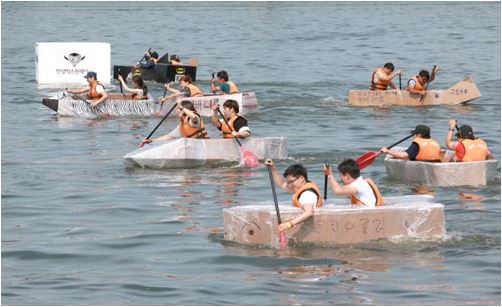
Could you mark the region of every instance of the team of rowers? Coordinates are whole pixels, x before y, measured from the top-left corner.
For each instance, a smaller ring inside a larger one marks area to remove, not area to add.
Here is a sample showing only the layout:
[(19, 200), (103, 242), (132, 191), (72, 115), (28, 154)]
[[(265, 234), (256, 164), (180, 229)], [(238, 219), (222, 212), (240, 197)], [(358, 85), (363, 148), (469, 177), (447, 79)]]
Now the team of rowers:
[[(412, 132), (414, 138), (410, 146), (404, 151), (382, 147), (380, 151), (395, 158), (415, 161), (456, 162), (480, 161), (494, 158), (483, 139), (475, 138), (471, 125), (463, 125), (458, 129), (456, 119), (451, 119), (445, 141), (446, 147), (454, 153), (442, 156), (440, 143), (430, 137), (430, 127), (418, 124)], [(323, 206), (323, 201), (320, 190), (316, 184), (308, 179), (307, 171), (300, 163), (289, 166), (281, 176), (273, 161), (269, 159), (264, 163), (271, 168), (274, 181), (282, 190), (293, 194), (291, 204), (302, 209), (302, 213), (278, 226), (279, 231), (283, 231), (305, 221), (313, 216), (314, 208)], [(384, 204), (380, 191), (372, 180), (361, 176), (358, 163), (352, 159), (348, 159), (337, 165), (342, 185), (334, 177), (330, 165), (324, 165), (323, 170), (330, 183), (331, 189), (335, 195), (350, 197), (352, 205), (360, 205), (372, 208)], [(144, 139), (144, 143), (163, 141), (181, 137), (190, 138), (208, 138), (202, 117), (198, 114), (192, 102), (182, 99), (178, 104), (179, 125), (168, 134), (155, 139)], [(218, 117), (219, 105), (212, 106), (213, 112), (212, 123), (222, 134), (222, 138), (247, 138), (251, 136), (251, 131), (245, 118), (239, 114), (239, 104), (233, 100), (227, 100), (223, 105), (223, 116), (228, 122)], [(401, 70), (394, 72), (394, 64), (388, 63), (373, 72), (370, 84), (371, 90), (380, 91), (387, 90), (387, 87), (396, 88), (392, 81), (395, 76), (401, 74)], [(170, 96), (160, 98), (160, 102), (179, 97), (197, 97), (203, 95), (202, 91), (193, 84), (190, 77), (184, 76), (179, 80), (180, 90), (172, 89), (168, 83), (164, 87), (171, 92)], [(88, 92), (94, 106), (106, 99), (106, 93), (101, 83), (97, 81), (96, 73), (90, 71), (86, 76), (89, 87), (78, 90), (68, 90), (69, 93), (81, 93)], [(408, 91), (425, 96), (427, 84), (433, 80), (439, 69), (436, 65), (431, 74), (425, 69), (406, 83)], [(228, 79), (228, 74), (224, 71), (219, 71), (215, 84), (214, 74), (211, 80), (211, 92), (216, 93), (229, 94), (238, 92), (237, 86)], [(119, 80), (126, 91), (141, 99), (147, 95), (147, 89), (140, 76), (136, 75), (132, 77), (134, 86), (131, 90), (120, 75)], [(455, 128), (457, 128), (457, 141), (453, 141)]]

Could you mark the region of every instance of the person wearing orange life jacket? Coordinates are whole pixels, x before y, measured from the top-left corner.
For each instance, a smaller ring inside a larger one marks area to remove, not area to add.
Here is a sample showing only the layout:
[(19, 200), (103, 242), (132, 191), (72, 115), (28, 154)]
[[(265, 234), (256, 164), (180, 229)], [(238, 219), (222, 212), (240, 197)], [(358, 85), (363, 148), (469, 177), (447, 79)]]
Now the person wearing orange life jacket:
[(181, 89), (179, 90), (172, 88), (169, 83), (165, 84), (165, 88), (171, 92), (171, 95), (164, 97), (160, 97), (159, 100), (163, 104), (166, 100), (170, 100), (174, 98), (181, 97), (199, 97), (204, 95), (202, 91), (196, 86), (192, 84), (192, 80), (190, 76), (185, 75), (179, 79), (179, 85)]
[(211, 80), (211, 90), (214, 94), (215, 93), (219, 91), (223, 94), (232, 94), (237, 93), (240, 91), (239, 90), (233, 81), (229, 81), (229, 77), (227, 72), (223, 70), (219, 72), (216, 74), (217, 78), (218, 86), (215, 86), (215, 81), (213, 77)]
[(218, 111), (219, 105), (212, 105), (213, 113), (212, 122), (215, 127), (222, 132), (223, 138), (231, 138), (235, 137), (240, 138), (246, 138), (251, 136), (251, 132), (247, 121), (244, 117), (239, 114), (239, 107), (238, 103), (234, 100), (227, 100), (223, 105), (223, 114), (228, 123), (231, 126), (229, 127), (223, 119), (219, 119), (218, 115), (219, 115)]
[(383, 153), (388, 154), (398, 159), (408, 159), (412, 161), (441, 161), (441, 149), (439, 143), (435, 140), (431, 139), (430, 134), (430, 128), (425, 125), (417, 125), (415, 129), (410, 132), (415, 135), (411, 145), (404, 151), (390, 149), (383, 147), (379, 150)]
[(129, 88), (125, 82), (120, 74), (118, 76), (118, 80), (120, 81), (122, 85), (124, 90), (131, 93), (133, 99), (138, 100), (148, 99), (148, 89), (143, 80), (141, 76), (136, 75), (132, 77), (133, 85), (134, 83), (134, 87), (133, 89)]
[(439, 66), (436, 65), (434, 69), (433, 68), (431, 76), (427, 70), (420, 70), (419, 75), (414, 77), (409, 80), (408, 79), (407, 88), (408, 92), (414, 94), (426, 95), (426, 90), (427, 84), (435, 80), (435, 75), (439, 70)]
[(265, 162), (266, 165), (271, 167), (273, 179), (277, 186), (278, 186), (285, 191), (293, 194), (292, 199), (293, 206), (301, 209), (302, 213), (294, 218), (277, 226), (279, 231), (283, 231), (307, 220), (314, 215), (314, 207), (322, 207), (323, 201), (320, 190), (316, 184), (312, 181), (309, 181), (307, 171), (302, 165), (296, 164), (289, 166), (281, 176), (272, 160), (268, 159)]
[(468, 125), (461, 125), (457, 134), (458, 142), (453, 142), (453, 133), (458, 122), (454, 119), (449, 120), (449, 130), (445, 142), (448, 149), (453, 150), (455, 154), (444, 159), (443, 162), (448, 162), (452, 160), (456, 162), (483, 161), (483, 160), (494, 159), (493, 155), (489, 150), (487, 144), (482, 139), (474, 137), (472, 127)]
[(382, 67), (376, 69), (372, 74), (370, 84), (370, 90), (383, 91), (387, 90), (388, 85), (389, 86), (394, 89), (397, 89), (396, 85), (391, 81), (394, 77), (402, 73), (401, 69), (393, 73), (394, 69), (394, 65), (391, 63), (387, 63)]
[(179, 125), (172, 131), (168, 134), (155, 139), (144, 139), (143, 142), (148, 143), (161, 141), (165, 141), (183, 137), (186, 138), (205, 139), (209, 138), (206, 130), (205, 129), (203, 120), (201, 116), (196, 111), (193, 103), (189, 101), (183, 100), (178, 105), (178, 109)]
[(174, 54), (170, 56), (170, 61), (171, 65), (183, 65), (180, 59), (177, 55)]
[(96, 72), (88, 71), (84, 78), (86, 78), (89, 85), (87, 87), (76, 90), (67, 90), (68, 93), (76, 94), (80, 94), (88, 92), (88, 97), (93, 100), (90, 105), (92, 107), (96, 107), (100, 103), (104, 102), (108, 98), (108, 94), (107, 94), (103, 85), (101, 82), (97, 81), (97, 76)]
[(336, 195), (350, 196), (352, 205), (360, 205), (371, 208), (378, 206), (382, 206), (384, 203), (379, 190), (371, 179), (365, 179), (361, 176), (359, 167), (356, 161), (352, 159), (347, 159), (338, 165), (338, 169), (340, 172), (340, 178), (344, 185), (340, 185), (335, 179), (329, 166), (325, 164), (323, 168), (324, 173), (329, 179), (332, 191)]

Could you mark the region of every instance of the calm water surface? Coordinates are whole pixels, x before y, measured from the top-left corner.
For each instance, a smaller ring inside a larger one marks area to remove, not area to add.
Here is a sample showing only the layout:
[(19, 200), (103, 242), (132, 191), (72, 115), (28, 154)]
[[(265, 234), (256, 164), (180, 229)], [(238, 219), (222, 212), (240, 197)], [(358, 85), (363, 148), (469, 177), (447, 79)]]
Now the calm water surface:
[[(246, 170), (235, 167), (156, 171), (125, 168), (121, 158), (157, 125), (158, 118), (127, 118), (107, 120), (60, 118), (41, 104), (41, 96), (61, 89), (38, 88), (35, 78), (35, 43), (41, 41), (104, 41), (112, 44), (112, 64), (132, 64), (148, 48), (180, 55), (184, 61), (196, 55), (199, 59), (198, 84), (208, 92), (210, 73), (224, 68), (243, 91), (256, 91), (261, 106), (260, 113), (248, 116), (255, 136), (287, 136), (290, 158), (278, 164), (281, 171), (295, 161), (306, 165), (313, 180), (322, 183), (321, 164), (326, 160), (334, 164), (401, 139), (412, 127), (423, 122), (431, 126), (433, 137), (443, 142), (450, 117), (473, 126), (476, 133), (487, 141), (494, 155), (500, 159), (500, 3), (444, 3), (440, 2), (386, 3), (160, 3), (2, 2), (2, 304), (7, 305), (205, 305), (229, 304), (250, 305), (399, 305), (500, 305), (500, 167), (496, 182), (481, 188), (428, 188), (404, 184), (387, 178), (381, 159), (365, 170), (364, 175), (374, 179), (385, 195), (432, 193), (445, 206), (448, 237), (443, 243), (397, 242), (344, 246), (329, 249), (292, 247), (286, 251), (243, 247), (222, 240), (222, 209), (272, 199), (266, 169)], [(470, 105), (456, 107), (363, 109), (349, 108), (346, 101), (348, 89), (367, 88), (371, 70), (390, 60), (408, 76), (439, 63), (441, 71), (430, 88), (443, 89), (472, 74), (483, 96)], [(160, 84), (149, 84), (152, 92), (159, 97), (163, 90)], [(476, 200), (462, 200), (460, 193), (475, 194)], [(176, 124), (174, 117), (165, 126), (166, 131)], [(281, 201), (291, 196), (279, 192)]]

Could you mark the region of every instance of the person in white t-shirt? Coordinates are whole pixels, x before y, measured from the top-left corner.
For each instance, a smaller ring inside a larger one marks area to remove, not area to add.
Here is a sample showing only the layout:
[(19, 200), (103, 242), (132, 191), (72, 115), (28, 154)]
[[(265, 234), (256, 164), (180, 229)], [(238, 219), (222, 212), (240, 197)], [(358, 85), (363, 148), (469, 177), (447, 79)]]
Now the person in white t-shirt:
[[(74, 94), (81, 94), (87, 92), (88, 94), (88, 98), (92, 99), (90, 106), (95, 107), (100, 103), (104, 102), (104, 101), (109, 98), (102, 83), (97, 80), (97, 76), (96, 72), (88, 71), (84, 78), (88, 81), (88, 87), (74, 90), (70, 89), (65, 90), (69, 93)], [(83, 99), (82, 97), (78, 96), (79, 99)]]
[(335, 195), (343, 195), (351, 197), (351, 203), (354, 205), (361, 205), (372, 208), (378, 206), (383, 205), (383, 201), (379, 190), (371, 179), (365, 179), (361, 176), (359, 167), (356, 161), (352, 159), (347, 159), (338, 165), (338, 169), (340, 172), (340, 178), (344, 185), (341, 185), (335, 180), (330, 167), (325, 164), (323, 169), (325, 173), (329, 178), (332, 190)]
[(320, 190), (314, 182), (308, 180), (307, 170), (301, 164), (295, 164), (288, 167), (281, 176), (272, 160), (268, 159), (264, 163), (271, 168), (274, 180), (277, 185), (286, 192), (293, 193), (292, 204), (296, 207), (300, 208), (304, 212), (292, 219), (279, 225), (278, 229), (280, 232), (293, 227), (298, 224), (303, 222), (310, 218), (314, 213), (314, 207), (320, 207), (323, 205), (323, 201)]

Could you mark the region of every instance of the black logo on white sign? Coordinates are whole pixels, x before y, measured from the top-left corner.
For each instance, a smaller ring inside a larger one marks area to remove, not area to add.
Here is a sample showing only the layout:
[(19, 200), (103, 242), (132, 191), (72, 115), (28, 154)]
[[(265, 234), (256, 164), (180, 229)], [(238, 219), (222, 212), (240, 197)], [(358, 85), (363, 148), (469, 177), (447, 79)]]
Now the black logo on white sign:
[(65, 59), (70, 62), (73, 66), (74, 67), (80, 62), (85, 59), (85, 56), (83, 56), (77, 53), (72, 53), (67, 56), (64, 56)]

